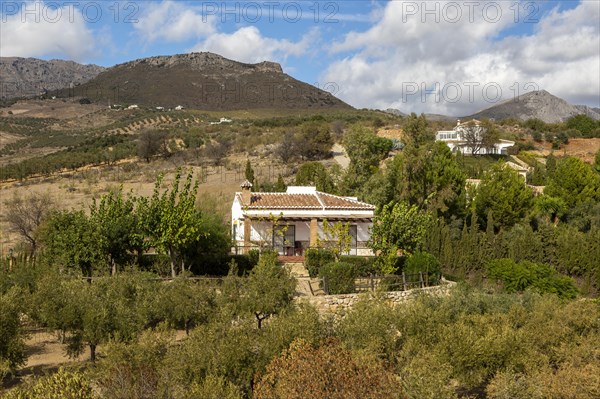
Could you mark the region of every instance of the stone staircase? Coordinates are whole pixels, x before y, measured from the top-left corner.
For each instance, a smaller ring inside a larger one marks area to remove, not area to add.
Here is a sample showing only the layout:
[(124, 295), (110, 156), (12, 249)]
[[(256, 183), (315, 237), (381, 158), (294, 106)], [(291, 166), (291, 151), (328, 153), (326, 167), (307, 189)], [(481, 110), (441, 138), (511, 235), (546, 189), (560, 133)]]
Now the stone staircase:
[(295, 259), (285, 260), (283, 260), (283, 265), (290, 273), (290, 274), (298, 280), (296, 291), (296, 296), (306, 296), (310, 297), (320, 295), (326, 295), (320, 285), (320, 279), (310, 277), (307, 270), (304, 265), (303, 260), (299, 261)]

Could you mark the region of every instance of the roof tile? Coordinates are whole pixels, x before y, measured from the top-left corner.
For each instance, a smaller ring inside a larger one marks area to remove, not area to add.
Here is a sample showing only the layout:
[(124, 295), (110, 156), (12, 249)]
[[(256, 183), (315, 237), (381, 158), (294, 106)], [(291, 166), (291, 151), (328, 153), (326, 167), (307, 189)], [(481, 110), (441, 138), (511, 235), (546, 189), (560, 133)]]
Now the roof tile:
[(281, 210), (288, 209), (298, 209), (353, 210), (375, 210), (374, 206), (370, 204), (348, 198), (320, 192), (313, 194), (268, 193), (258, 192), (252, 193), (250, 205), (243, 203), (241, 193), (236, 193), (242, 205), (248, 209), (277, 209)]

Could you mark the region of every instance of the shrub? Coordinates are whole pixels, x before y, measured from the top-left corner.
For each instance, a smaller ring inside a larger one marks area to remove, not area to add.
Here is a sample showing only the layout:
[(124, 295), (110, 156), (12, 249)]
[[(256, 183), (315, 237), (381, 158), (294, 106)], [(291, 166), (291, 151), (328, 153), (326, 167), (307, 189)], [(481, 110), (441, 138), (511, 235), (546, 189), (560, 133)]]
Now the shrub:
[(521, 292), (528, 288), (530, 288), (541, 293), (551, 293), (563, 298), (574, 298), (578, 292), (572, 279), (561, 275), (551, 267), (547, 265), (524, 261), (517, 263), (510, 259), (497, 259), (489, 262), (488, 267), (489, 276), (502, 282), (507, 292)]
[(315, 348), (303, 340), (296, 340), (280, 355), (275, 357), (267, 367), (263, 375), (256, 375), (254, 397), (258, 399), (273, 399), (294, 398), (317, 399), (325, 398), (332, 399), (363, 398), (379, 399), (384, 398), (401, 398), (401, 387), (398, 380), (391, 372), (387, 371), (383, 363), (379, 359), (364, 357), (359, 359), (338, 341), (332, 340), (324, 342), (321, 346)]
[(541, 142), (543, 139), (542, 133), (538, 131), (533, 131), (531, 135), (534, 141), (539, 142)]
[(375, 266), (375, 257), (348, 256), (342, 256), (340, 259), (342, 262), (350, 264), (356, 269), (357, 276), (362, 277), (366, 277), (372, 274), (377, 273), (377, 269)]
[(25, 353), (24, 332), (20, 322), (20, 315), (22, 298), (17, 287), (11, 289), (5, 294), (0, 294), (0, 380), (6, 375), (15, 371), (20, 366), (25, 363), (26, 358)]
[(319, 273), (319, 269), (324, 265), (334, 261), (335, 259), (333, 252), (325, 249), (307, 249), (306, 256), (305, 265), (311, 277), (316, 277)]
[(333, 262), (321, 267), (319, 271), (319, 276), (327, 279), (328, 291), (327, 293), (332, 295), (353, 293), (355, 290), (355, 279), (358, 274), (356, 268), (352, 264), (344, 262)]
[(416, 252), (407, 258), (402, 271), (407, 274), (417, 274), (422, 271), (424, 275), (429, 283), (434, 283), (438, 280), (441, 273), (440, 261), (432, 254), (422, 251), (424, 252)]
[[(529, 141), (525, 142), (517, 142), (517, 147), (519, 150), (520, 151), (528, 151), (535, 150), (535, 146), (533, 142), (532, 141)], [(541, 138), (541, 134), (539, 134), (540, 136)], [(542, 139), (538, 140), (541, 141), (541, 140)]]
[(41, 377), (26, 385), (12, 390), (2, 397), (8, 399), (91, 399), (96, 398), (90, 385), (91, 382), (87, 376), (80, 372), (73, 372), (67, 371), (61, 368), (56, 373), (49, 376)]

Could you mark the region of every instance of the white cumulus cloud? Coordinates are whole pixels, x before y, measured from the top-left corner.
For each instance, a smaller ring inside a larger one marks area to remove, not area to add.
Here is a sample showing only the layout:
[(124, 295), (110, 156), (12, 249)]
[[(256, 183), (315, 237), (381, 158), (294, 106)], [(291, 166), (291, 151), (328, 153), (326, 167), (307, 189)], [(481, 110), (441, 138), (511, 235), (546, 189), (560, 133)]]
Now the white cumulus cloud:
[(17, 9), (9, 8), (7, 2), (3, 8), (4, 13), (0, 17), (1, 21), (0, 32), (0, 56), (31, 57), (40, 57), (49, 56), (81, 61), (97, 53), (94, 36), (80, 11), (72, 5), (55, 8), (43, 2), (35, 1), (36, 2), (10, 3), (21, 7)]
[(231, 33), (216, 33), (211, 35), (206, 39), (195, 46), (191, 51), (210, 51), (231, 59), (242, 62), (253, 63), (264, 61), (277, 61), (281, 62), (290, 56), (300, 56), (308, 52), (312, 44), (319, 40), (319, 33), (317, 29), (310, 29), (299, 41), (295, 42), (285, 39), (279, 39), (263, 36), (259, 29), (255, 26), (246, 26), (238, 29)]
[[(486, 2), (471, 11), (461, 3), (446, 1), (427, 2), (427, 9), (422, 8), (425, 2), (395, 1), (387, 4), (383, 18), (364, 32), (350, 32), (340, 41), (332, 44), (329, 49), (330, 54), (344, 57), (332, 63), (324, 73), (323, 80), (336, 82), (340, 88), (339, 97), (357, 107), (387, 108), (394, 107), (407, 111), (441, 113), (460, 116), (469, 114), (537, 87), (576, 103), (586, 103), (597, 106), (600, 98), (600, 2), (582, 1), (574, 9), (565, 10), (553, 9), (545, 15), (538, 14), (539, 21), (531, 34), (519, 36), (506, 36), (502, 31), (515, 25), (515, 11), (511, 2), (489, 2), (490, 6), (483, 12)], [(460, 15), (453, 11), (453, 4), (461, 4)]]
[(171, 42), (178, 42), (190, 39), (196, 39), (205, 37), (215, 32), (215, 20), (213, 16), (207, 15), (203, 15), (201, 9), (190, 6), (189, 3), (179, 3), (175, 1), (167, 0), (160, 3), (141, 3), (143, 11), (135, 28), (145, 41), (150, 42), (154, 42), (160, 40)]

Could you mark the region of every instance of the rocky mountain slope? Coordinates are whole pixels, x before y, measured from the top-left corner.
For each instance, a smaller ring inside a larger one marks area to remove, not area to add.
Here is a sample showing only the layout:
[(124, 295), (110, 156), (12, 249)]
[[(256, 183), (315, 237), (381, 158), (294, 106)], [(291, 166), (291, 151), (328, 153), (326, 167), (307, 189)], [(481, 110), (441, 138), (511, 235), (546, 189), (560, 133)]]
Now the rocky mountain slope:
[(49, 91), (84, 83), (95, 77), (106, 68), (95, 65), (83, 65), (72, 61), (56, 60), (46, 61), (34, 58), (0, 57), (0, 99), (25, 98), (39, 95), (45, 90)]
[(271, 62), (263, 62), (256, 64), (246, 64), (227, 59), (216, 54), (204, 52), (169, 56), (161, 56), (141, 59), (117, 65), (108, 69), (87, 83), (77, 86), (72, 90), (62, 90), (57, 92), (58, 97), (72, 96), (88, 98), (92, 101), (107, 104), (132, 105), (171, 108), (181, 105), (186, 108), (213, 110), (226, 110), (260, 108), (352, 108), (329, 93), (295, 79), (283, 72), (279, 64)]
[(573, 105), (562, 99), (555, 96), (544, 90), (527, 93), (515, 98), (496, 105), (465, 118), (486, 118), (499, 120), (507, 118), (515, 118), (524, 120), (533, 118), (537, 118), (549, 123), (561, 122), (573, 116), (580, 114), (585, 114), (596, 120), (600, 120), (600, 113), (593, 108), (581, 105)]

